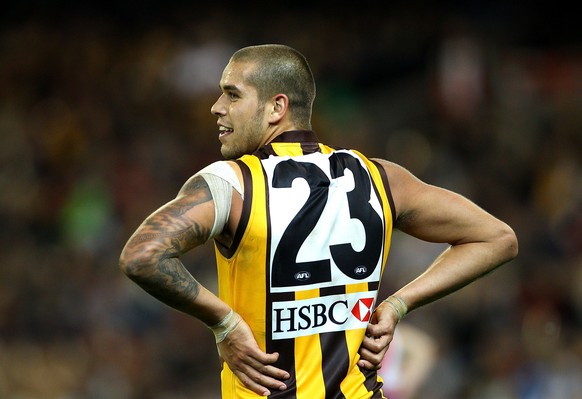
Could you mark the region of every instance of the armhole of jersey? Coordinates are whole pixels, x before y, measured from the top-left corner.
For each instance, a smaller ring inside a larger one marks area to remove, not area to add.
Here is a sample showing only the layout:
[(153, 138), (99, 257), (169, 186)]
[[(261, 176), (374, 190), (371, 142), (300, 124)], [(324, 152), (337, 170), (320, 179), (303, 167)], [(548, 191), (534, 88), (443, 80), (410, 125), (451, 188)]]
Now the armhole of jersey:
[(383, 166), (378, 162), (374, 160), (370, 160), (377, 168), (381, 176), (383, 183), (385, 187), (386, 193), (390, 207), (392, 216), (392, 222), (394, 226), (396, 223), (396, 213), (393, 198), (391, 191), (388, 177), (386, 172)]
[(244, 188), (243, 203), (241, 212), (241, 216), (230, 247), (227, 247), (215, 240), (216, 247), (221, 254), (223, 256), (228, 259), (232, 257), (238, 248), (249, 221), (250, 214), (253, 196), (251, 172), (248, 166), (243, 161), (238, 160), (234, 161), (240, 166), (243, 177)]

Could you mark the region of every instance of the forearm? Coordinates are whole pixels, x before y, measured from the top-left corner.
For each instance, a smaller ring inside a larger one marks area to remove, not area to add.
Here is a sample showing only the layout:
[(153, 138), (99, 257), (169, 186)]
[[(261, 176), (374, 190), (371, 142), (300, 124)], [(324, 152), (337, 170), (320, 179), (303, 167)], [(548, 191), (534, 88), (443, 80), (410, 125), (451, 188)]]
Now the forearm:
[(399, 290), (395, 294), (404, 300), (410, 311), (434, 301), (458, 290), (497, 268), (514, 257), (513, 241), (509, 238), (500, 237), (499, 241), (494, 243), (479, 242), (454, 245), (446, 250), (429, 266), (427, 270), (414, 280)]
[(217, 323), (230, 311), (229, 306), (200, 284), (188, 271), (179, 258), (160, 259), (155, 263), (127, 265), (123, 268), (128, 277), (156, 299), (177, 310), (197, 318), (209, 326)]

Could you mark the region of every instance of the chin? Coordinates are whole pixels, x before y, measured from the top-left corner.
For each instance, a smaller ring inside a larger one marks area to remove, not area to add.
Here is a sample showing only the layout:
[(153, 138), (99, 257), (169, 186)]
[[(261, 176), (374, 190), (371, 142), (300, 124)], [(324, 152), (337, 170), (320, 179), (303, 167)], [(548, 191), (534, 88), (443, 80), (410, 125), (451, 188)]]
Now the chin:
[(227, 160), (232, 160), (238, 158), (239, 156), (232, 152), (227, 149), (222, 148), (221, 151), (222, 156)]

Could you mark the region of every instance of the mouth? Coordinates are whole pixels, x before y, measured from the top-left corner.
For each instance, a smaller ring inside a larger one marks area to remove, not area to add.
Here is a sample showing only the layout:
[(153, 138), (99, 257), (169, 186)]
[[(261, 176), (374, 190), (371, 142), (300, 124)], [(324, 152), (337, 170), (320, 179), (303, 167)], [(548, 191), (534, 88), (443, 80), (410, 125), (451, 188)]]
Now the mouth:
[(222, 138), (227, 136), (233, 133), (233, 130), (234, 129), (223, 126), (219, 126), (219, 138)]

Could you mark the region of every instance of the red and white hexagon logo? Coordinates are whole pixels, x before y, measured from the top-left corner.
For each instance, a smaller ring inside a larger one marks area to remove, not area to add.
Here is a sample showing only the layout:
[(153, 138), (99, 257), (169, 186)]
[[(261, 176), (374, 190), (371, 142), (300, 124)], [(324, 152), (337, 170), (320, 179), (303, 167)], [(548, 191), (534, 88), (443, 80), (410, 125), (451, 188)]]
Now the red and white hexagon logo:
[(372, 306), (375, 298), (360, 298), (357, 302), (352, 309), (351, 312), (357, 319), (363, 322), (369, 322), (372, 312)]

